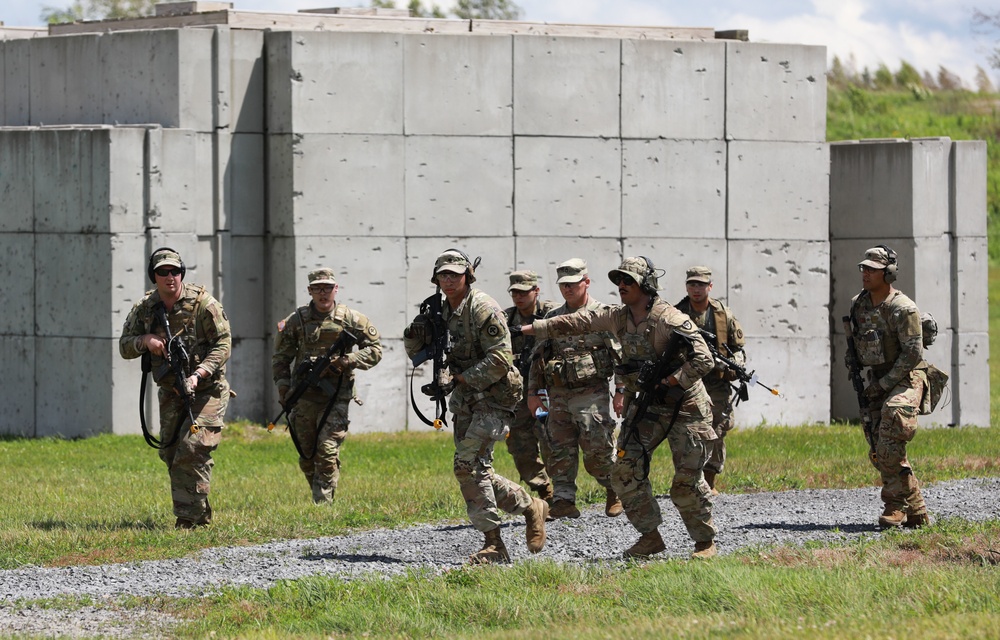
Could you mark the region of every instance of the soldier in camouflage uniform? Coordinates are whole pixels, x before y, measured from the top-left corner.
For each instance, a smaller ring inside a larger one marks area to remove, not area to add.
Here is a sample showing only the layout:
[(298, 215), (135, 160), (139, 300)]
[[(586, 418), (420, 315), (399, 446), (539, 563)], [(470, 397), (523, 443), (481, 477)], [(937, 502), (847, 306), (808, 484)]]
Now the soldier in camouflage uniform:
[[(712, 270), (705, 266), (694, 266), (686, 271), (686, 287), (688, 295), (675, 306), (688, 315), (697, 327), (716, 335), (715, 348), (720, 354), (741, 366), (745, 366), (744, 337), (741, 326), (729, 308), (720, 301), (709, 296), (712, 289)], [(734, 425), (733, 389), (730, 383), (737, 379), (737, 374), (720, 361), (716, 363), (715, 369), (702, 379), (713, 404), (713, 427), (719, 439), (712, 441), (710, 457), (704, 469), (705, 478), (714, 495), (718, 495), (715, 482), (718, 474), (722, 473), (726, 457), (725, 437)]]
[[(612, 472), (612, 486), (619, 496), (629, 521), (642, 535), (638, 542), (623, 553), (624, 558), (643, 558), (666, 550), (658, 529), (662, 516), (648, 479), (650, 454), (665, 440), (669, 443), (675, 471), (670, 496), (695, 544), (693, 558), (710, 558), (717, 554), (710, 488), (704, 480), (703, 471), (709, 455), (708, 444), (717, 437), (712, 427), (711, 402), (700, 379), (715, 366), (707, 345), (689, 317), (658, 297), (657, 273), (645, 257), (629, 257), (616, 269), (609, 272), (609, 278), (618, 286), (622, 304), (598, 311), (589, 311), (537, 321), (522, 331), (542, 339), (609, 330), (620, 341), (625, 362), (616, 373), (616, 386), (613, 407), (618, 415), (625, 415), (625, 422), (618, 439), (619, 455)], [(672, 374), (662, 383), (670, 389), (676, 389), (655, 400), (644, 418), (635, 425), (630, 424), (630, 413), (639, 392), (638, 369), (642, 362), (655, 360), (667, 350), (669, 342), (675, 335), (689, 344), (671, 364)]]
[(311, 489), (313, 502), (317, 504), (329, 504), (333, 502), (340, 475), (339, 451), (347, 436), (349, 403), (355, 396), (354, 369), (367, 370), (378, 364), (383, 355), (378, 332), (365, 315), (335, 301), (338, 285), (331, 269), (321, 268), (308, 273), (308, 292), (313, 300), (278, 323), (272, 362), (273, 379), (282, 402), (288, 394), (300, 381), (297, 372), (302, 363), (322, 357), (346, 329), (359, 338), (357, 351), (343, 354), (333, 360), (318, 385), (308, 389), (289, 414), (289, 421), (300, 448), (299, 465)]
[[(521, 479), (544, 500), (552, 499), (552, 485), (544, 463), (549, 457), (549, 446), (541, 425), (529, 409), (526, 394), (518, 404), (506, 443), (507, 449), (513, 459)], [(515, 305), (504, 311), (509, 328), (518, 327), (543, 317), (556, 306), (551, 301), (539, 299), (538, 275), (533, 271), (513, 271), (509, 276), (510, 283), (508, 291)], [(512, 331), (512, 351), (514, 355), (514, 362), (526, 386), (532, 351), (535, 342), (534, 338)]]
[[(161, 248), (151, 255), (147, 272), (155, 287), (133, 306), (124, 324), (119, 346), (122, 358), (131, 359), (149, 354), (154, 380), (159, 387), (160, 430), (159, 439), (165, 446), (158, 451), (169, 472), (176, 528), (188, 529), (211, 524), (212, 510), (209, 500), (213, 462), (211, 454), (220, 444), (224, 415), (232, 392), (225, 376), (225, 366), (231, 354), (231, 336), (229, 322), (221, 304), (201, 286), (182, 283), (186, 270), (180, 255), (171, 248)], [(189, 374), (183, 385), (193, 396), (192, 409), (196, 424), (191, 425), (182, 398), (175, 389), (175, 376), (167, 360), (167, 330), (156, 317), (156, 308), (162, 304), (172, 333), (185, 346), (190, 359), (185, 365)]]
[[(539, 389), (546, 388), (549, 401), (546, 429), (551, 450), (547, 463), (554, 485), (550, 514), (553, 518), (581, 516), (576, 501), (579, 452), (583, 452), (584, 467), (606, 491), (606, 516), (615, 517), (622, 513), (622, 505), (611, 485), (611, 474), (614, 462), (614, 437), (615, 423), (610, 410), (609, 381), (614, 374), (614, 366), (620, 357), (620, 348), (614, 336), (607, 332), (552, 338), (537, 345), (529, 375), (528, 392), (528, 405), (533, 413), (544, 405), (538, 395)], [(610, 308), (589, 296), (590, 279), (586, 261), (575, 257), (557, 266), (558, 284), (566, 303), (544, 316), (549, 318), (571, 314), (583, 309), (596, 313)]]
[(878, 524), (883, 527), (919, 527), (930, 523), (930, 518), (916, 478), (907, 458), (906, 445), (916, 434), (917, 420), (928, 388), (927, 365), (923, 357), (922, 329), (920, 312), (914, 302), (891, 285), (897, 274), (896, 254), (883, 245), (867, 250), (859, 268), (862, 274), (863, 291), (852, 299), (850, 321), (860, 365), (869, 367), (869, 384), (865, 389), (871, 423), (874, 427), (874, 464), (881, 474), (884, 509)]
[[(526, 521), (526, 538), (528, 551), (535, 554), (542, 549), (546, 539), (545, 522), (549, 507), (544, 500), (534, 498), (518, 484), (497, 474), (492, 465), (494, 444), (507, 436), (515, 409), (522, 396), (522, 380), (513, 363), (510, 336), (503, 310), (490, 296), (470, 285), (475, 282), (474, 265), (463, 252), (451, 249), (437, 257), (431, 279), (444, 295), (443, 314), (451, 336), (452, 347), (447, 357), (453, 385), (448, 407), (453, 414), (455, 451), (453, 467), (473, 526), (485, 535), (483, 548), (469, 557), (471, 564), (509, 562), (510, 558), (501, 536), (499, 508), (511, 514), (524, 514)], [(418, 315), (404, 332), (404, 347), (411, 358), (427, 345), (432, 335), (428, 319)]]

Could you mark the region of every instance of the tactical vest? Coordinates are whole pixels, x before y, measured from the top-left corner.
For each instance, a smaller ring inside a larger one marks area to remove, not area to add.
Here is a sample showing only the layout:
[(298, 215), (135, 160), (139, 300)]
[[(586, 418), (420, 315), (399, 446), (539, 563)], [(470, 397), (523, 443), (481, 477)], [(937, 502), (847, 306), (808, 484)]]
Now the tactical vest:
[[(653, 344), (653, 335), (656, 325), (669, 306), (661, 300), (657, 300), (647, 316), (645, 329), (640, 332), (631, 333), (627, 331), (618, 336), (621, 343), (622, 358), (625, 365), (625, 371), (622, 375), (626, 388), (631, 392), (639, 392), (637, 382), (639, 369), (644, 362), (655, 361), (659, 354), (655, 352)], [(628, 319), (628, 309), (625, 305), (618, 311), (619, 315), (618, 326), (627, 327)]]
[[(568, 336), (548, 339), (542, 351), (544, 380), (547, 387), (563, 387), (571, 389), (592, 385), (600, 381), (609, 379), (613, 374), (618, 345), (610, 342), (602, 333), (589, 333), (577, 336)], [(587, 307), (599, 308), (596, 302)]]
[[(728, 354), (728, 332), (729, 318), (723, 303), (709, 298), (709, 307), (706, 311), (704, 325), (698, 325), (702, 329), (716, 335), (715, 348), (721, 354)], [(687, 314), (697, 324), (689, 296), (685, 298), (675, 306), (681, 311)], [(727, 372), (715, 370), (706, 375), (706, 379), (722, 380)]]
[[(166, 314), (172, 335), (180, 339), (189, 356), (188, 371), (193, 372), (207, 356), (211, 346), (198, 323), (198, 315), (203, 312), (209, 296), (206, 290), (201, 285), (183, 285), (185, 292), (184, 297), (176, 303), (171, 311)], [(143, 324), (147, 333), (155, 334), (166, 343), (167, 337), (166, 329), (157, 319), (153, 309), (155, 305), (163, 303), (157, 295), (155, 302), (150, 294), (143, 302), (144, 314)], [(165, 358), (151, 353), (152, 374), (156, 383), (162, 386), (169, 386), (173, 384), (173, 373)], [(187, 293), (194, 293), (193, 298)]]
[[(302, 334), (296, 357), (296, 370), (292, 372), (292, 386), (296, 385), (299, 381), (297, 374), (302, 363), (314, 360), (324, 355), (337, 340), (345, 328), (349, 309), (346, 305), (336, 304), (332, 313), (320, 318), (315, 317), (309, 305), (300, 307), (295, 311)], [(317, 388), (312, 388), (304, 397), (311, 400), (317, 400), (319, 395), (330, 398), (336, 390), (336, 385), (328, 378), (324, 376)], [(343, 373), (343, 382), (340, 389), (351, 389), (354, 376), (353, 372), (349, 370)]]

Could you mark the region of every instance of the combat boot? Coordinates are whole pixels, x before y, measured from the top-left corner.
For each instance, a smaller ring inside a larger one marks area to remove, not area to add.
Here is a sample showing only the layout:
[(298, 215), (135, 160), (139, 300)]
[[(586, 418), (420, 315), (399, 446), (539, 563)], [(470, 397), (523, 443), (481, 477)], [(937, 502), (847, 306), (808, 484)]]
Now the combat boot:
[(657, 528), (653, 531), (643, 534), (636, 543), (622, 554), (623, 559), (631, 559), (629, 558), (643, 559), (665, 550), (665, 545)]
[(539, 498), (548, 502), (553, 498), (553, 489), (551, 483), (547, 483), (543, 486), (535, 489), (537, 493)]
[(469, 556), (469, 563), (474, 565), (481, 564), (487, 564), (510, 563), (510, 558), (508, 552), (502, 540), (499, 526), (495, 529), (485, 532), (485, 539), (484, 544), (481, 550)]
[(717, 554), (717, 548), (713, 541), (704, 541), (700, 542), (696, 542), (695, 549), (691, 556), (694, 559), (707, 559), (715, 557)]
[(557, 499), (553, 501), (549, 514), (554, 518), (579, 518), (581, 514), (575, 503), (564, 499)]
[(608, 487), (607, 492), (605, 512), (606, 516), (611, 517), (618, 517), (623, 511), (623, 506), (615, 491)]
[(891, 528), (899, 528), (907, 522), (907, 516), (905, 512), (897, 508), (887, 505), (878, 520), (879, 526), (884, 529)]
[(931, 525), (932, 521), (930, 515), (926, 513), (914, 514), (908, 514), (902, 526), (914, 529)]
[(716, 497), (719, 493), (715, 486), (717, 473), (714, 471), (704, 470), (704, 476), (706, 481), (709, 486), (711, 495)]
[(537, 498), (532, 498), (532, 503), (524, 512), (526, 523), (526, 537), (527, 547), (530, 553), (538, 553), (544, 547), (546, 540), (546, 535), (545, 522), (549, 514), (549, 508), (548, 503), (541, 499)]

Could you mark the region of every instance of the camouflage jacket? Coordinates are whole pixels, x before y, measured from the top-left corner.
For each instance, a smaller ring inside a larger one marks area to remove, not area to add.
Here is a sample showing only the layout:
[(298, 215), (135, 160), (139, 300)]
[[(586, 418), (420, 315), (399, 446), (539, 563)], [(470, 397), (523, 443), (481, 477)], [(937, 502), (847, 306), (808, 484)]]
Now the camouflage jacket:
[(869, 292), (865, 291), (852, 298), (851, 315), (851, 324), (854, 334), (856, 348), (861, 365), (871, 367), (872, 374), (885, 391), (898, 385), (913, 369), (926, 369), (927, 365), (923, 358), (922, 329), (919, 310), (913, 301), (896, 289), (891, 289), (889, 296), (879, 306), (873, 306)]
[[(294, 373), (300, 363), (323, 356), (331, 345), (335, 343), (345, 328), (359, 337), (358, 350), (347, 353), (351, 368), (345, 373), (343, 388), (350, 389), (352, 385), (347, 384), (354, 379), (353, 369), (367, 370), (378, 364), (382, 357), (382, 349), (378, 332), (365, 315), (342, 304), (336, 304), (329, 313), (320, 313), (312, 303), (301, 307), (278, 323), (272, 362), (272, 377), (277, 387), (294, 387), (299, 381)], [(328, 395), (332, 395), (334, 388), (328, 389), (312, 389), (303, 396), (307, 399), (319, 400)]]
[[(535, 393), (542, 388), (574, 388), (593, 385), (601, 380), (608, 381), (614, 373), (614, 367), (621, 359), (621, 347), (613, 334), (607, 331), (550, 338), (537, 344), (533, 355), (528, 386), (529, 393)], [(589, 297), (588, 303), (579, 309), (570, 309), (566, 303), (544, 316), (550, 318), (569, 315), (581, 310), (596, 313), (610, 309), (610, 306)]]
[[(745, 366), (746, 362), (744, 333), (738, 321), (727, 306), (720, 301), (713, 298), (708, 298), (709, 308), (705, 312), (699, 313), (692, 308), (689, 297), (685, 297), (676, 305), (677, 309), (688, 315), (698, 328), (705, 330), (716, 335), (716, 343), (713, 345), (721, 355), (730, 359), (740, 366)], [(731, 376), (727, 378), (725, 370), (716, 369), (705, 376), (702, 381), (710, 388), (727, 387), (726, 379), (735, 379)]]
[(519, 332), (515, 335), (513, 329), (533, 322), (544, 317), (556, 307), (552, 301), (538, 299), (536, 302), (534, 312), (529, 316), (523, 316), (516, 307), (510, 307), (504, 310), (508, 326), (511, 330), (512, 351), (514, 359), (514, 364), (518, 369), (523, 378), (523, 382), (527, 384), (532, 351), (536, 341), (534, 336), (526, 336)]
[[(230, 356), (232, 342), (229, 322), (221, 304), (200, 285), (184, 284), (181, 297), (166, 315), (172, 335), (179, 337), (189, 354), (188, 370), (190, 375), (200, 366), (212, 375), (198, 383), (198, 389), (206, 388), (225, 377), (225, 366)], [(166, 341), (166, 330), (156, 318), (153, 308), (162, 302), (156, 289), (146, 292), (143, 298), (134, 305), (125, 321), (119, 347), (121, 356), (126, 359), (138, 358), (147, 351), (142, 345), (142, 335), (152, 333)], [(151, 354), (152, 373), (157, 384), (163, 387), (173, 387), (174, 376), (165, 358)]]

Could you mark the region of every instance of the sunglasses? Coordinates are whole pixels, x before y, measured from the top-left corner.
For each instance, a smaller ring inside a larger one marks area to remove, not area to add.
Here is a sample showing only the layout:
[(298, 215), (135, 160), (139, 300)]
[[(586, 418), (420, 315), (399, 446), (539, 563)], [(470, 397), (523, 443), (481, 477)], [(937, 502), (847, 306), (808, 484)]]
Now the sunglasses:
[(182, 272), (180, 268), (171, 268), (163, 267), (155, 270), (155, 274), (161, 277), (180, 276)]
[(616, 285), (634, 286), (637, 282), (631, 277), (626, 275), (620, 274), (616, 274), (615, 278), (613, 279), (613, 283)]
[(333, 291), (335, 285), (313, 285), (308, 287), (309, 293), (329, 293)]

